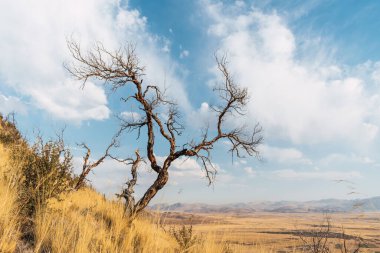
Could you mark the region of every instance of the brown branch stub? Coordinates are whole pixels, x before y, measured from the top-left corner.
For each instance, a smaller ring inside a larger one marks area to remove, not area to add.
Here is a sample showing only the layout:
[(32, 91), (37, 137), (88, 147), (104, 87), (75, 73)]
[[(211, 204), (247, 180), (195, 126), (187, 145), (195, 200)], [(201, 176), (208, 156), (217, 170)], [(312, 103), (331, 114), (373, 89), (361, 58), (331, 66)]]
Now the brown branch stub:
[(116, 195), (120, 198), (124, 198), (125, 200), (125, 209), (128, 216), (133, 218), (136, 214), (135, 207), (134, 188), (137, 182), (137, 170), (141, 161), (143, 161), (139, 153), (139, 149), (135, 151), (136, 158), (134, 159), (127, 159), (121, 160), (117, 158), (113, 157), (111, 158), (116, 160), (117, 161), (122, 162), (128, 165), (131, 165), (131, 179), (129, 179), (126, 183), (127, 187), (123, 189), (121, 194)]
[[(180, 120), (180, 115), (177, 105), (165, 97), (165, 91), (158, 86), (150, 84), (144, 85), (141, 78), (144, 74), (144, 67), (141, 67), (135, 52), (135, 47), (129, 44), (125, 47), (112, 51), (107, 50), (101, 43), (96, 43), (91, 50), (84, 52), (81, 48), (79, 43), (72, 41), (68, 41), (68, 47), (76, 64), (65, 64), (69, 72), (77, 79), (83, 82), (83, 87), (90, 78), (103, 81), (113, 92), (123, 87), (128, 87), (128, 94), (120, 98), (124, 103), (133, 102), (140, 111), (138, 119), (127, 120), (119, 117), (121, 124), (115, 136), (119, 138), (123, 133), (136, 131), (138, 139), (141, 134), (146, 134), (146, 150), (145, 155), (149, 166), (156, 174), (156, 178), (137, 202), (133, 195), (138, 175), (136, 171), (139, 163), (144, 160), (139, 152), (135, 152), (136, 158), (118, 159), (108, 153), (109, 147), (103, 156), (96, 163), (89, 164), (90, 150), (87, 146), (83, 145), (87, 152), (84, 158), (83, 171), (81, 175), (85, 178), (89, 171), (101, 163), (107, 156), (121, 162), (131, 165), (131, 178), (126, 182), (127, 186), (120, 195), (125, 199), (128, 212), (134, 216), (146, 207), (159, 190), (165, 186), (169, 179), (169, 170), (173, 162), (182, 157), (194, 158), (198, 159), (210, 184), (213, 182), (217, 171), (212, 162), (211, 153), (216, 144), (222, 141), (228, 141), (231, 145), (229, 150), (233, 156), (241, 157), (245, 155), (252, 156), (258, 156), (258, 145), (262, 142), (261, 127), (257, 124), (251, 131), (247, 126), (231, 127), (225, 123), (229, 117), (239, 117), (245, 115), (245, 108), (249, 100), (248, 90), (237, 85), (228, 70), (227, 57), (216, 57), (217, 66), (223, 77), (223, 82), (214, 90), (220, 97), (221, 105), (212, 107), (217, 116), (216, 125), (207, 129), (198, 141), (185, 142), (179, 145), (179, 137), (185, 129)], [(157, 152), (156, 143), (162, 139), (168, 146), (168, 152), (165, 156), (163, 163), (159, 164), (156, 156)]]
[(87, 176), (93, 169), (103, 163), (106, 158), (110, 156), (110, 149), (113, 147), (117, 146), (117, 140), (114, 138), (111, 142), (106, 149), (104, 154), (97, 160), (93, 162), (89, 161), (91, 154), (91, 149), (84, 143), (79, 144), (79, 146), (85, 149), (86, 149), (86, 153), (83, 158), (82, 172), (81, 173), (78, 178), (77, 182), (74, 188), (76, 190), (80, 189), (84, 184)]

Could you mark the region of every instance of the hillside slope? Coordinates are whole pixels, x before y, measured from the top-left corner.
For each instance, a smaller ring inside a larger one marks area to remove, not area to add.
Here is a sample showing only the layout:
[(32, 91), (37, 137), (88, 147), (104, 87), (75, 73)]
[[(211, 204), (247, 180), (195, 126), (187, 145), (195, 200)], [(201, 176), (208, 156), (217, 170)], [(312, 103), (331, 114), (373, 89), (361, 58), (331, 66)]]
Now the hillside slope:
[[(0, 253), (27, 252), (77, 253), (108, 252), (129, 252), (133, 253), (172, 252), (226, 252), (226, 243), (208, 239), (208, 235), (196, 236), (190, 228), (164, 228), (161, 224), (159, 215), (152, 213), (145, 213), (131, 223), (124, 212), (124, 207), (121, 201), (107, 199), (96, 191), (87, 186), (77, 191), (67, 187), (63, 184), (68, 180), (75, 180), (75, 175), (70, 179), (55, 172), (62, 168), (54, 141), (44, 143), (39, 141), (39, 146), (31, 146), (24, 140), (14, 124), (0, 115)], [(51, 194), (58, 187), (63, 187), (60, 194)], [(239, 252), (237, 245), (234, 252)]]

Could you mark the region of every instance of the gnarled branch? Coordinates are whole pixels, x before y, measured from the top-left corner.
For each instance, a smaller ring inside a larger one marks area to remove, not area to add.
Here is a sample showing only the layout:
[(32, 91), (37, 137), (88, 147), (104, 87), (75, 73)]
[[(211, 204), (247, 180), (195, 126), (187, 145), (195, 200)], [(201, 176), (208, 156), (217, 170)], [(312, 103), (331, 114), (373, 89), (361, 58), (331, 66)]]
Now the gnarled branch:
[[(132, 165), (131, 170), (132, 179), (127, 181), (127, 187), (121, 194), (125, 199), (127, 208), (133, 216), (145, 208), (158, 191), (165, 186), (169, 178), (169, 169), (174, 161), (181, 157), (194, 157), (200, 160), (210, 184), (214, 179), (216, 170), (211, 161), (211, 152), (216, 143), (226, 139), (231, 145), (230, 150), (232, 156), (243, 157), (244, 153), (250, 156), (258, 155), (257, 147), (262, 141), (261, 128), (258, 124), (251, 130), (245, 127), (232, 128), (225, 124), (228, 116), (242, 116), (249, 99), (247, 88), (241, 88), (235, 83), (228, 70), (226, 57), (220, 58), (216, 57), (217, 65), (223, 77), (223, 83), (213, 90), (219, 95), (222, 104), (211, 108), (217, 113), (217, 122), (214, 129), (207, 129), (199, 142), (193, 141), (178, 145), (178, 139), (185, 127), (179, 121), (180, 115), (176, 104), (165, 98), (165, 94), (158, 86), (149, 84), (144, 86), (141, 78), (144, 74), (144, 68), (139, 65), (138, 58), (135, 53), (135, 47), (129, 45), (116, 51), (108, 51), (101, 43), (97, 43), (94, 48), (86, 53), (83, 53), (78, 43), (68, 41), (68, 47), (77, 64), (66, 65), (66, 67), (73, 76), (85, 84), (89, 78), (93, 78), (104, 81), (113, 91), (128, 85), (132, 94), (121, 98), (126, 103), (131, 101), (137, 104), (142, 116), (141, 118), (130, 121), (121, 118), (121, 127), (115, 136), (120, 137), (124, 132), (137, 131), (139, 138), (143, 128), (146, 133), (146, 156), (153, 171), (157, 173), (156, 179), (148, 188), (143, 196), (136, 203), (133, 195), (137, 177), (136, 171), (139, 163), (142, 159), (139, 152), (136, 153), (136, 159), (127, 158), (119, 161), (124, 162), (128, 161)], [(161, 165), (157, 161), (155, 147), (157, 136), (162, 137), (169, 146), (169, 151)], [(87, 154), (84, 159), (84, 167), (83, 171), (84, 177), (92, 167), (88, 163)], [(99, 161), (100, 164), (109, 155), (107, 150), (105, 154)], [(164, 118), (161, 110), (168, 108)]]
[(82, 171), (78, 178), (77, 182), (74, 188), (76, 190), (80, 189), (83, 186), (87, 176), (90, 172), (93, 169), (103, 163), (106, 158), (110, 156), (110, 152), (109, 154), (111, 148), (116, 146), (118, 144), (117, 143), (116, 139), (113, 139), (106, 149), (105, 153), (97, 160), (95, 162), (91, 162), (89, 161), (91, 154), (91, 150), (84, 142), (78, 145), (87, 150), (85, 155), (83, 159)]

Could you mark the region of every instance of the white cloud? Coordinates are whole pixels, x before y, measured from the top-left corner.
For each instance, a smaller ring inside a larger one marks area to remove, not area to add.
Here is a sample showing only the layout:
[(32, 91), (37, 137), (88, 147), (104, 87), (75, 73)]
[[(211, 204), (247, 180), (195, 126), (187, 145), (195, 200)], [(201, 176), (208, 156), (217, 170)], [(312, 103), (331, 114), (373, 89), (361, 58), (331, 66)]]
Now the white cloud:
[[(211, 21), (208, 32), (219, 44), (220, 51), (229, 53), (229, 67), (238, 83), (249, 88), (252, 97), (249, 107), (249, 113), (252, 118), (260, 122), (268, 136), (289, 140), (295, 143), (320, 143), (336, 140), (368, 142), (373, 140), (378, 135), (378, 127), (376, 123), (380, 113), (377, 109), (380, 105), (378, 96), (366, 90), (366, 86), (363, 80), (355, 76), (353, 71), (342, 74), (341, 67), (325, 62), (314, 61), (313, 65), (297, 58), (296, 38), (283, 19), (275, 12), (267, 14), (255, 9), (239, 8), (220, 3), (213, 4), (208, 1), (203, 1), (203, 5)], [(377, 80), (377, 71), (372, 78)]]
[(363, 155), (353, 154), (355, 153), (350, 154), (336, 153), (332, 153), (325, 157), (321, 159), (320, 159), (319, 163), (324, 166), (326, 167), (330, 166), (343, 165), (362, 165), (374, 165), (376, 161), (369, 157), (370, 156)]
[(361, 178), (361, 176), (360, 172), (354, 171), (343, 172), (339, 171), (297, 171), (289, 169), (284, 169), (286, 170), (277, 170), (272, 172), (272, 175), (278, 178), (284, 179), (295, 180), (344, 180)]
[[(240, 159), (240, 160), (237, 161), (240, 162), (242, 164), (247, 164), (247, 161), (245, 160)], [(229, 142), (228, 144), (230, 144)]]
[(260, 148), (261, 154), (263, 158), (269, 161), (274, 161), (280, 163), (293, 163), (298, 164), (311, 165), (312, 161), (304, 156), (304, 155), (300, 150), (293, 148), (282, 148), (274, 147), (267, 145), (262, 145)]
[(235, 5), (239, 7), (244, 7), (245, 6), (245, 2), (241, 0), (237, 0), (236, 2), (235, 0)]
[[(204, 172), (203, 172), (201, 167), (197, 161), (193, 158), (188, 158), (182, 157), (172, 162), (169, 172), (170, 176), (174, 178), (172, 179), (178, 182), (181, 178), (188, 180), (196, 180), (201, 178), (204, 177)], [(163, 157), (157, 157), (157, 161), (161, 163), (163, 163), (165, 158)]]
[(170, 53), (171, 49), (171, 41), (170, 41), (167, 39), (163, 39), (163, 44), (162, 51), (166, 53)]
[(244, 170), (249, 177), (253, 177), (256, 176), (257, 172), (251, 167), (244, 167)]
[(198, 109), (197, 109), (188, 114), (187, 121), (195, 128), (203, 128), (212, 125), (216, 122), (216, 117), (215, 111), (212, 110), (207, 102), (203, 102)]
[(139, 113), (135, 112), (127, 111), (125, 111), (120, 114), (120, 115), (123, 119), (128, 120), (138, 120), (142, 117), (141, 116)]
[(19, 98), (11, 96), (8, 97), (3, 95), (0, 92), (0, 113), (2, 113), (4, 115), (14, 112), (23, 114), (26, 113), (27, 109), (24, 103), (21, 102)]
[(28, 1), (24, 0), (19, 1), (5, 0), (0, 2), (0, 46), (2, 53), (0, 60), (0, 78), (17, 92), (30, 100), (31, 104), (48, 112), (58, 118), (75, 121), (94, 119), (100, 120), (108, 118), (110, 114), (105, 93), (103, 87), (89, 82), (83, 90), (79, 89), (80, 83), (72, 80), (62, 65), (64, 61), (71, 60), (66, 44), (66, 38), (72, 36), (82, 44), (82, 49), (97, 41), (102, 41), (107, 48), (116, 48), (128, 41), (137, 45), (137, 52), (141, 59), (141, 64), (147, 67), (145, 80), (146, 84), (153, 81), (157, 85), (176, 88), (175, 94), (169, 90), (168, 94), (180, 100), (184, 108), (189, 107), (186, 94), (182, 86), (179, 67), (161, 50), (169, 44), (167, 40), (151, 34), (146, 30), (146, 19), (136, 10), (132, 10), (128, 7), (120, 7), (119, 1), (97, 0), (89, 0), (77, 1), (73, 0), (54, 2), (47, 0)]
[(179, 57), (182, 59), (188, 57), (190, 53), (189, 52), (188, 50), (183, 50), (182, 52), (181, 50)]

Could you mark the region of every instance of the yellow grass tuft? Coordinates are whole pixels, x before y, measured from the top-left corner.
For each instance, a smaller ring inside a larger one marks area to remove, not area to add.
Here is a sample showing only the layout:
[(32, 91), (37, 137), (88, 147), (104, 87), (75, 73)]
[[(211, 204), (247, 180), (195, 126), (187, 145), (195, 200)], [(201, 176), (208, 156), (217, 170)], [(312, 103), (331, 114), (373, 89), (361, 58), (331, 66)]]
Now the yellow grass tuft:
[(13, 174), (18, 172), (12, 170), (9, 161), (7, 152), (0, 143), (0, 252), (14, 252), (16, 248), (18, 239), (20, 235), (20, 225), (19, 221), (18, 216), (19, 209), (17, 205), (17, 192), (16, 185), (12, 184), (12, 180), (10, 180), (13, 176)]

